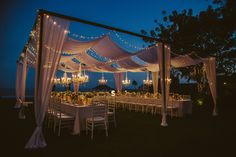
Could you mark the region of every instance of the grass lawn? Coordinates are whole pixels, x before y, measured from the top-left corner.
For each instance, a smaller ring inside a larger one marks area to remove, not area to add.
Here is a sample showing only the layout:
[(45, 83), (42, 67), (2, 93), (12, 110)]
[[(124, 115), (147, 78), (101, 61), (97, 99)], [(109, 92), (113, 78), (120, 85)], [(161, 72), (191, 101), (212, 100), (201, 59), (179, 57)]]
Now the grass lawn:
[(149, 114), (144, 114), (118, 110), (117, 113), (117, 119), (118, 127), (116, 128), (111, 127), (109, 130), (109, 137), (105, 138), (105, 134), (102, 130), (96, 132), (93, 140), (83, 132), (80, 136), (72, 136), (68, 130), (63, 130), (61, 137), (59, 137), (50, 129), (44, 128), (44, 134), (48, 145), (45, 149), (31, 150), (25, 150), (24, 146), (31, 135), (35, 127), (34, 117), (33, 113), (27, 113), (27, 120), (19, 120), (17, 117), (17, 110), (13, 108), (15, 101), (14, 99), (1, 99), (0, 101), (1, 147), (1, 154), (8, 154), (5, 156), (11, 156), (15, 155), (20, 156), (79, 156), (84, 157), (97, 156), (102, 157), (109, 156), (126, 157), (139, 156), (160, 156), (177, 156), (181, 157), (188, 156), (190, 157), (195, 156), (199, 157), (204, 156), (212, 157), (219, 156), (231, 156), (236, 154), (235, 145), (236, 147), (236, 132), (235, 119), (236, 106), (228, 100), (221, 101), (219, 105), (219, 117), (212, 117), (210, 105), (194, 106), (192, 116), (181, 118), (168, 118), (168, 127), (164, 128), (160, 126), (161, 119), (160, 116), (153, 116)]

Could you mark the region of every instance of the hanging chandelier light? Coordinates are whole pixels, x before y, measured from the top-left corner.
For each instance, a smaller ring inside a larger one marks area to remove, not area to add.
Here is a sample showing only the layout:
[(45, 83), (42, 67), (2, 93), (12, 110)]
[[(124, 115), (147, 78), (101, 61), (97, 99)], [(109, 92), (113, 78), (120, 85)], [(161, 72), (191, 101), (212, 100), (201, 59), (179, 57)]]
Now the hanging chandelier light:
[(61, 80), (60, 82), (60, 78), (55, 77), (53, 80), (53, 83), (56, 84), (60, 84)]
[(131, 81), (130, 83), (130, 80), (128, 80), (127, 71), (126, 72), (126, 76), (125, 80), (122, 80), (122, 84), (126, 86), (130, 85)]
[(143, 80), (143, 84), (147, 85), (149, 85), (147, 86), (152, 85), (152, 83), (153, 83), (151, 79), (149, 79), (149, 72), (147, 70), (147, 76), (146, 80)]
[(61, 77), (60, 82), (61, 84), (66, 86), (70, 84), (72, 81), (70, 77), (68, 77), (66, 72), (65, 71), (63, 77)]
[(85, 69), (83, 73), (82, 72), (81, 67), (81, 63), (79, 67), (79, 72), (78, 73), (72, 74), (72, 81), (75, 83), (79, 83), (80, 84), (85, 83), (89, 81), (89, 79), (88, 75), (85, 74)]
[(104, 79), (104, 75), (102, 71), (102, 75), (101, 79), (97, 80), (99, 81), (99, 84), (104, 85), (107, 83), (107, 80)]
[(84, 69), (83, 77), (84, 79), (84, 83), (87, 83), (89, 80), (88, 74), (87, 76)]

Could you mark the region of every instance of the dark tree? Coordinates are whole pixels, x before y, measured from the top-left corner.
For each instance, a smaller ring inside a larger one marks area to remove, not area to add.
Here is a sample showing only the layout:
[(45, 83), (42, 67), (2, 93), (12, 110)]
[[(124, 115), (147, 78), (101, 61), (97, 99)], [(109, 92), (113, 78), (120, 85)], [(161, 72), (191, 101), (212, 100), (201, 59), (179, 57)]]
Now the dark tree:
[[(172, 52), (172, 56), (176, 57), (175, 56), (192, 53), (196, 57), (200, 57), (215, 56), (217, 59), (217, 73), (231, 74), (236, 72), (236, 24), (235, 20), (236, 16), (236, 1), (232, 0), (213, 0), (212, 6), (208, 6), (208, 7), (205, 11), (201, 11), (198, 15), (194, 15), (192, 9), (185, 9), (180, 12), (174, 11), (168, 15), (166, 11), (162, 11), (163, 17), (163, 22), (154, 21), (156, 25), (155, 29), (148, 31), (142, 29), (140, 33), (161, 39), (169, 43), (171, 47)], [(183, 76), (187, 76), (195, 70), (192, 66), (187, 68), (182, 68), (181, 71)], [(154, 44), (154, 41), (144, 39), (147, 43)], [(196, 80), (198, 78), (190, 78)]]
[(138, 84), (136, 80), (134, 80), (133, 79), (132, 84), (134, 86), (135, 90)]

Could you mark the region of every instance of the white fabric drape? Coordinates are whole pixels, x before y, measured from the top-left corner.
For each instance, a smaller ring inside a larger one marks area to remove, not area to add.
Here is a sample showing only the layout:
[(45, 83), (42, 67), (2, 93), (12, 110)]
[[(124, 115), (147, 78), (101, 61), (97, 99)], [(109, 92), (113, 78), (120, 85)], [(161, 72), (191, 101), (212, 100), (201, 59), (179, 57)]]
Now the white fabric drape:
[(215, 57), (210, 57), (210, 58), (205, 60), (204, 62), (204, 66), (206, 74), (208, 81), (209, 86), (213, 100), (214, 104), (213, 113), (213, 115), (217, 115), (217, 106), (216, 108), (217, 99), (216, 82), (216, 61)]
[(162, 50), (160, 46), (157, 47), (155, 46), (151, 47), (150, 48), (139, 51), (137, 55), (136, 56), (142, 60), (148, 63), (153, 64), (157, 64), (159, 60), (158, 59), (159, 55), (158, 57), (157, 52), (161, 52), (161, 50)]
[(104, 39), (104, 37), (101, 37), (101, 38), (94, 40), (86, 42), (82, 41), (75, 40), (70, 38), (67, 38), (64, 44), (63, 48), (63, 52), (64, 52), (68, 54), (80, 54), (85, 52), (93, 46), (99, 42), (99, 41)]
[(153, 86), (153, 90), (154, 94), (158, 93), (158, 71), (154, 72), (152, 72), (152, 78)]
[[(165, 57), (163, 57), (163, 52), (161, 50), (157, 51), (158, 55), (158, 60), (160, 72), (161, 84), (161, 90), (162, 108), (162, 121), (161, 125), (163, 126), (167, 126), (166, 119), (166, 112), (169, 100), (169, 96), (170, 80), (170, 48), (168, 48), (165, 44), (164, 49)], [(157, 46), (162, 49), (162, 45)], [(165, 78), (164, 76), (163, 74), (165, 74)], [(165, 69), (165, 70), (163, 69), (164, 67)], [(165, 85), (165, 89), (164, 87)]]
[[(43, 32), (42, 37), (43, 43), (42, 52), (39, 56), (36, 65), (36, 80), (35, 89), (36, 87), (35, 94), (35, 117), (37, 126), (33, 134), (24, 148), (41, 148), (47, 146), (42, 132), (42, 125), (47, 108), (50, 96), (51, 91), (53, 86), (53, 80), (60, 58), (64, 41), (67, 34), (67, 30), (69, 25), (69, 22), (65, 20), (53, 17), (49, 17), (45, 15), (43, 18)], [(42, 22), (42, 17), (41, 20)]]
[(123, 74), (122, 72), (118, 73), (114, 73), (114, 78), (117, 91), (121, 91), (122, 90), (122, 86)]
[(105, 37), (101, 39), (103, 40), (98, 40), (100, 41), (91, 48), (92, 49), (98, 54), (101, 56), (106, 57), (112, 59), (118, 59), (130, 56), (129, 52), (128, 52), (121, 48), (114, 42), (111, 40), (109, 36), (103, 36)]
[(21, 77), (22, 75), (21, 80), (21, 88), (20, 97), (23, 102), (25, 101), (25, 96), (26, 82), (27, 68), (27, 57), (25, 54), (23, 61), (22, 69), (22, 73)]
[(123, 68), (127, 70), (128, 69), (133, 69), (144, 68), (145, 66), (139, 64), (134, 61), (133, 61), (131, 57), (129, 57), (120, 61), (117, 61), (117, 64), (119, 64), (120, 68)]
[(26, 84), (27, 68), (27, 56), (28, 55), (24, 54), (23, 59), (21, 75), (20, 84), (20, 94), (19, 92), (20, 97), (19, 101), (20, 103), (20, 107), (19, 107), (20, 109), (18, 114), (18, 118), (20, 119), (24, 119), (26, 118), (24, 108), (23, 103), (25, 100), (25, 96)]
[(202, 62), (201, 60), (196, 58), (194, 59), (190, 56), (192, 55), (187, 54), (189, 55), (184, 55), (172, 58), (171, 60), (171, 64), (172, 66), (177, 68), (189, 66), (198, 64)]
[(15, 107), (19, 108), (20, 106), (19, 100), (20, 101), (22, 102), (25, 101), (25, 93), (26, 83), (27, 67), (27, 58), (25, 54), (23, 57), (23, 62), (17, 62), (16, 80), (16, 92), (17, 106)]
[(17, 64), (16, 77), (16, 86), (15, 91), (16, 89), (15, 93), (16, 91), (16, 101), (15, 108), (20, 108), (21, 104), (22, 101), (20, 99), (21, 81), (22, 68), (22, 64), (18, 61), (17, 60)]

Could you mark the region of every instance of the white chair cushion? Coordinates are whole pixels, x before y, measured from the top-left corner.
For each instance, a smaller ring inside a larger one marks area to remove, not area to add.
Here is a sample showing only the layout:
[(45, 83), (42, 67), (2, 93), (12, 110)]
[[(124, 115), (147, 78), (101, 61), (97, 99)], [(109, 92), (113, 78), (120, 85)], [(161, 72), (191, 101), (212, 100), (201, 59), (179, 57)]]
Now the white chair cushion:
[(115, 114), (113, 113), (115, 112), (109, 112), (106, 114), (111, 115)]
[[(94, 120), (95, 122), (100, 121), (104, 121), (106, 119), (103, 117), (94, 117)], [(88, 121), (92, 121), (92, 118), (87, 118)]]
[(70, 119), (68, 118), (72, 119), (74, 117), (67, 115), (63, 114), (62, 116), (61, 114), (61, 118), (66, 119)]

